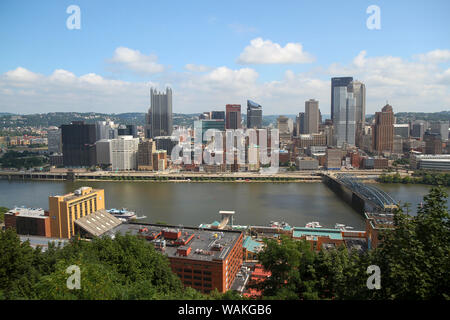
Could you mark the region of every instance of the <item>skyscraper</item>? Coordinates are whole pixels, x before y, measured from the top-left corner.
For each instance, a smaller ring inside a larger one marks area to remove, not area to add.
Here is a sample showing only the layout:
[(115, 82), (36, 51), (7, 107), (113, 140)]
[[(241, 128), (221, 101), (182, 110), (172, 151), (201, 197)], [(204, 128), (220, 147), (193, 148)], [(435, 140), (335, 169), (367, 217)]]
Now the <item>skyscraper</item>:
[(355, 99), (355, 110), (356, 132), (355, 143), (357, 146), (361, 146), (363, 132), (363, 128), (365, 123), (366, 95), (366, 91), (365, 86), (362, 82), (356, 81), (352, 81), (347, 88), (348, 92), (352, 92)]
[(362, 82), (358, 81), (352, 81), (348, 86), (348, 92), (352, 92), (355, 99), (355, 121), (361, 124), (362, 126), (365, 122), (366, 99), (366, 90), (365, 86)]
[(331, 78), (331, 119), (334, 120), (335, 100), (336, 98), (334, 92), (335, 87), (346, 87), (353, 81), (353, 77), (334, 77), (336, 78)]
[(158, 92), (152, 88), (150, 90), (150, 108), (146, 116), (145, 135), (146, 138), (152, 138), (158, 136), (171, 136), (173, 128), (172, 109), (172, 91), (170, 88), (166, 88), (166, 93)]
[(319, 102), (313, 99), (309, 99), (311, 100), (305, 101), (305, 128), (306, 134), (317, 133), (319, 132)]
[(355, 145), (356, 124), (355, 117), (355, 106), (356, 102), (352, 92), (348, 92), (346, 86), (336, 86), (334, 89), (334, 113), (333, 124), (335, 129), (334, 132), (334, 145), (341, 147), (347, 145)]
[(247, 100), (247, 128), (252, 128), (261, 129), (262, 127), (262, 106), (250, 100)]
[(296, 118), (296, 127), (297, 133), (296, 131), (296, 136), (298, 136), (301, 134), (305, 134), (305, 114), (304, 112), (300, 112), (298, 116)]
[(221, 119), (225, 121), (225, 112), (223, 111), (211, 111), (211, 119), (215, 120), (217, 119)]
[(235, 104), (227, 104), (226, 107), (226, 129), (240, 129), (241, 127), (241, 105)]
[(393, 152), (394, 126), (394, 115), (392, 107), (388, 103), (383, 107), (381, 112), (375, 112), (375, 123), (373, 129), (373, 150), (378, 153), (389, 152)]
[(69, 167), (89, 167), (96, 164), (96, 155), (95, 142), (97, 141), (96, 136), (96, 124), (86, 124), (82, 121), (73, 121), (72, 124), (66, 125), (61, 125), (63, 160), (64, 166)]

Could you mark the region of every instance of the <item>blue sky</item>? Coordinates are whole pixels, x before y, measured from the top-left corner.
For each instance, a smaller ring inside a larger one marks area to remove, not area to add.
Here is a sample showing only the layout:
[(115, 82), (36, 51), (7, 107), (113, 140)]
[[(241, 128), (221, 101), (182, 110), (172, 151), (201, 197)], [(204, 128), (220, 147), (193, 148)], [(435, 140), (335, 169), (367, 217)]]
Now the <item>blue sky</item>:
[[(174, 88), (174, 112), (200, 112), (224, 107), (225, 103), (245, 103), (246, 99), (258, 101), (264, 106), (266, 114), (296, 113), (304, 110), (304, 101), (310, 98), (318, 98), (322, 113), (329, 114), (329, 76), (353, 76), (366, 83), (368, 94), (368, 113), (372, 113), (382, 108), (381, 101), (389, 100), (395, 111), (419, 111), (426, 107), (436, 112), (450, 107), (449, 93), (450, 5), (450, 1), (206, 1), (16, 1), (1, 0), (0, 5), (0, 111), (31, 113), (55, 111), (91, 111), (106, 112), (145, 111), (148, 107), (148, 86), (154, 85), (163, 89), (167, 84)], [(283, 48), (290, 43), (301, 47), (302, 53), (312, 58), (306, 61), (292, 62), (287, 58), (279, 63), (262, 59), (255, 63), (260, 50), (252, 50), (253, 54), (245, 59), (240, 58), (253, 39), (261, 39), (267, 46), (278, 45)], [(66, 8), (73, 3), (81, 8), (81, 30), (69, 30), (66, 26)], [(371, 5), (378, 5), (381, 11), (381, 30), (368, 30), (366, 8)], [(427, 82), (408, 86), (406, 74), (422, 72), (417, 78), (411, 76), (411, 81), (426, 79), (432, 74), (437, 78), (431, 80), (434, 88), (429, 88)], [(127, 55), (139, 51), (138, 61), (131, 65), (123, 55), (114, 59), (117, 48), (128, 48)], [(63, 83), (49, 78), (57, 70), (65, 70), (74, 79)], [(151, 60), (161, 71), (139, 71), (140, 63)], [(88, 74), (96, 76), (96, 81), (88, 81), (82, 76)], [(365, 62), (355, 66), (357, 56), (365, 58)], [(199, 66), (196, 70), (187, 68), (188, 64)], [(419, 96), (408, 97), (411, 90)], [(66, 94), (73, 89), (74, 97)], [(416, 92), (426, 87), (422, 95)], [(119, 92), (126, 97), (115, 97)]]

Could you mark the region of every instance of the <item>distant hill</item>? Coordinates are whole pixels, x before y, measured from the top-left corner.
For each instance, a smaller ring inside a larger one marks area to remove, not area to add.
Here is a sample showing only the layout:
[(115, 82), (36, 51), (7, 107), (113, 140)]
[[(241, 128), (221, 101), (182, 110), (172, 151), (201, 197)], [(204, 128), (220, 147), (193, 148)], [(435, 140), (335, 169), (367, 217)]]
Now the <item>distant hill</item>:
[[(56, 112), (40, 114), (22, 115), (7, 113), (0, 113), (0, 114), (0, 128), (31, 127), (40, 127), (59, 126), (63, 124), (68, 124), (74, 121), (84, 121), (87, 123), (94, 123), (97, 121), (111, 120), (119, 124), (128, 124), (145, 125), (145, 112), (137, 112), (114, 114), (98, 113), (92, 112), (88, 113), (70, 112)], [(450, 111), (442, 111), (433, 113), (423, 113), (403, 112), (395, 114), (398, 123), (407, 123), (408, 121), (419, 120), (433, 121), (437, 120), (446, 121), (450, 121)], [(193, 126), (194, 121), (198, 119), (200, 113), (187, 114), (173, 113), (173, 121), (174, 125), (187, 126)], [(263, 115), (263, 126), (268, 126), (271, 124), (276, 127), (278, 115)], [(295, 121), (297, 114), (287, 114), (285, 116)], [(242, 114), (242, 120), (245, 125), (246, 122), (246, 114)], [(367, 115), (366, 120), (370, 121), (374, 115)], [(330, 115), (322, 115), (323, 120), (330, 118)]]

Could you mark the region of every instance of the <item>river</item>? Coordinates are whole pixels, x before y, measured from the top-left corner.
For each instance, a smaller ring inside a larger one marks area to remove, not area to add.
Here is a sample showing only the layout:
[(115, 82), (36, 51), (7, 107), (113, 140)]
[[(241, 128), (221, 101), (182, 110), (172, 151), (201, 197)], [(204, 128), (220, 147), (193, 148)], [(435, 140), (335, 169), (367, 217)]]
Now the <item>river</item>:
[[(364, 230), (364, 221), (363, 217), (335, 195), (328, 187), (321, 183), (224, 183), (211, 182), (195, 183), (113, 182), (100, 181), (96, 182), (77, 181), (73, 182), (0, 180), (0, 206), (12, 207), (17, 206), (37, 207), (48, 209), (48, 196), (69, 193), (82, 186), (105, 189), (106, 208), (127, 208), (147, 217), (144, 221), (155, 223), (159, 221), (177, 225), (197, 226), (201, 223), (209, 223), (220, 219), (219, 210), (236, 210), (234, 223), (242, 225), (267, 225), (272, 221), (284, 221), (293, 226), (304, 226), (307, 222), (318, 221), (325, 227), (333, 227), (337, 223), (348, 225), (360, 230)], [(392, 195), (396, 200), (410, 202), (414, 209), (421, 201), (430, 188), (422, 185), (376, 184)]]

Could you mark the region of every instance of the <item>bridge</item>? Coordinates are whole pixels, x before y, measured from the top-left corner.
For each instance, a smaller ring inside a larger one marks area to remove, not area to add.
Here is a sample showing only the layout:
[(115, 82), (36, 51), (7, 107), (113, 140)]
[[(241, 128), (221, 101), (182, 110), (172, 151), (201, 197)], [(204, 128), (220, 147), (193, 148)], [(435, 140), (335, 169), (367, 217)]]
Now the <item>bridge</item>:
[(324, 183), (328, 186), (339, 196), (351, 205), (358, 211), (362, 212), (366, 211), (391, 211), (397, 207), (397, 202), (389, 194), (378, 188), (372, 185), (361, 183), (359, 179), (350, 174), (329, 174), (324, 176)]

